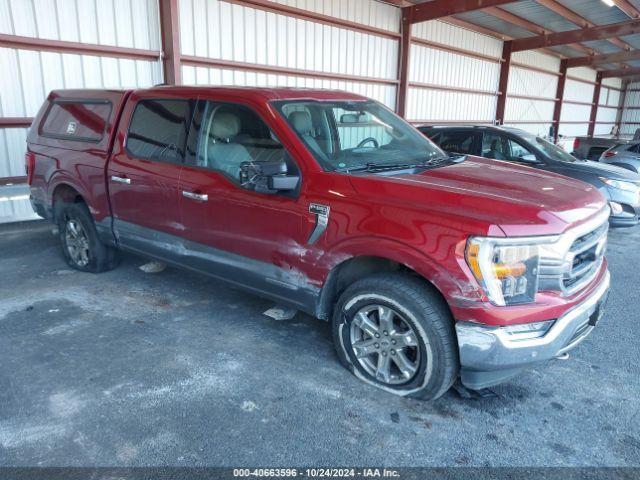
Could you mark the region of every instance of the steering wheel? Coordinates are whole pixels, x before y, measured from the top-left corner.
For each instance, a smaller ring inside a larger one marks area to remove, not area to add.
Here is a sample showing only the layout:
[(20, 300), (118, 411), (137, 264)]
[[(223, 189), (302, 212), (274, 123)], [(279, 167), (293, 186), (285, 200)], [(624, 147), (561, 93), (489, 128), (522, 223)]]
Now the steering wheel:
[(370, 137), (366, 138), (360, 142), (358, 144), (356, 148), (360, 148), (364, 147), (367, 143), (372, 143), (375, 148), (379, 148), (379, 144), (377, 140), (373, 137)]

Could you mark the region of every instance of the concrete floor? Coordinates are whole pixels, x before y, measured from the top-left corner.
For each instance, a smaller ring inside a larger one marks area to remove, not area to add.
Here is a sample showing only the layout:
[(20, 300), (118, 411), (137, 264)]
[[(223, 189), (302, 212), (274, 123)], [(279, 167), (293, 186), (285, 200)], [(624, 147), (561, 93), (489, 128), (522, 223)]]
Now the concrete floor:
[(454, 392), (433, 403), (402, 399), (371, 388), (348, 374), (338, 363), (331, 342), (329, 325), (300, 314), (292, 320), (277, 322), (261, 315), (270, 303), (200, 276), (172, 269), (148, 275), (137, 269), (145, 260), (127, 255), (118, 269), (101, 275), (82, 274), (67, 268), (48, 224), (34, 223), (0, 229), (0, 466), (69, 465), (74, 466), (317, 466), (321, 465), (458, 466), (640, 466), (640, 351), (638, 286), (640, 278), (640, 228), (611, 232), (609, 256), (613, 278), (613, 288), (607, 314), (597, 330), (565, 361), (555, 360), (495, 389), (498, 398), (462, 401)]

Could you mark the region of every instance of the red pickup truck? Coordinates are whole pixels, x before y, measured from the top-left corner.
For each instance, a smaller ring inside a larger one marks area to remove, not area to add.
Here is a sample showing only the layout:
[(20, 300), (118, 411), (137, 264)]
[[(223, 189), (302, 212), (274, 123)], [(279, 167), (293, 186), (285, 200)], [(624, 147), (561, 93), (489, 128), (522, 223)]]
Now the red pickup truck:
[(57, 224), (64, 254), (71, 267), (95, 273), (115, 267), (117, 250), (126, 250), (215, 277), (332, 323), (335, 345), (341, 362), (360, 379), (394, 394), (433, 399), (447, 391), (458, 377), (468, 388), (479, 389), (502, 382), (528, 366), (563, 355), (587, 336), (601, 317), (610, 281), (605, 257), (609, 209), (595, 187), (557, 175), (488, 159), (449, 156), (402, 119), (377, 102), (347, 92), (298, 89), (159, 87), (142, 90), (64, 90), (52, 92), (31, 125), (26, 162), (34, 210)]

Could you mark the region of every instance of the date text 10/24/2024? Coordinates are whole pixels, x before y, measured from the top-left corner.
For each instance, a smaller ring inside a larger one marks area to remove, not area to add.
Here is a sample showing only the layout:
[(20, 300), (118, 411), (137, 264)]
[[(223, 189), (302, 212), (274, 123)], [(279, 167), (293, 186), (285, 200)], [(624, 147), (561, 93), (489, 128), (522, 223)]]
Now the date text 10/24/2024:
[(258, 468), (254, 469), (233, 469), (233, 477), (244, 477), (289, 478), (301, 477), (304, 478), (356, 478), (360, 477), (365, 478), (398, 478), (400, 475), (398, 471), (392, 469), (382, 468), (308, 468), (304, 469), (286, 468)]

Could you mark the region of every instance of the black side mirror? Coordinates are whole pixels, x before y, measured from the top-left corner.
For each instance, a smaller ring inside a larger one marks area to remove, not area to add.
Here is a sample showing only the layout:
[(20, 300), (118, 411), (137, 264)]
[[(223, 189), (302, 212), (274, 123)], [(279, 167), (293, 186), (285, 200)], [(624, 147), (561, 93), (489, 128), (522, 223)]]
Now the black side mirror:
[(533, 154), (526, 154), (519, 157), (518, 156), (518, 160), (527, 163), (538, 163), (537, 157)]
[(282, 160), (258, 162), (244, 162), (241, 166), (241, 170), (240, 177), (242, 185), (257, 192), (266, 193), (275, 193), (279, 192), (292, 191), (297, 189), (300, 179), (299, 175), (288, 175), (288, 169), (286, 161)]

